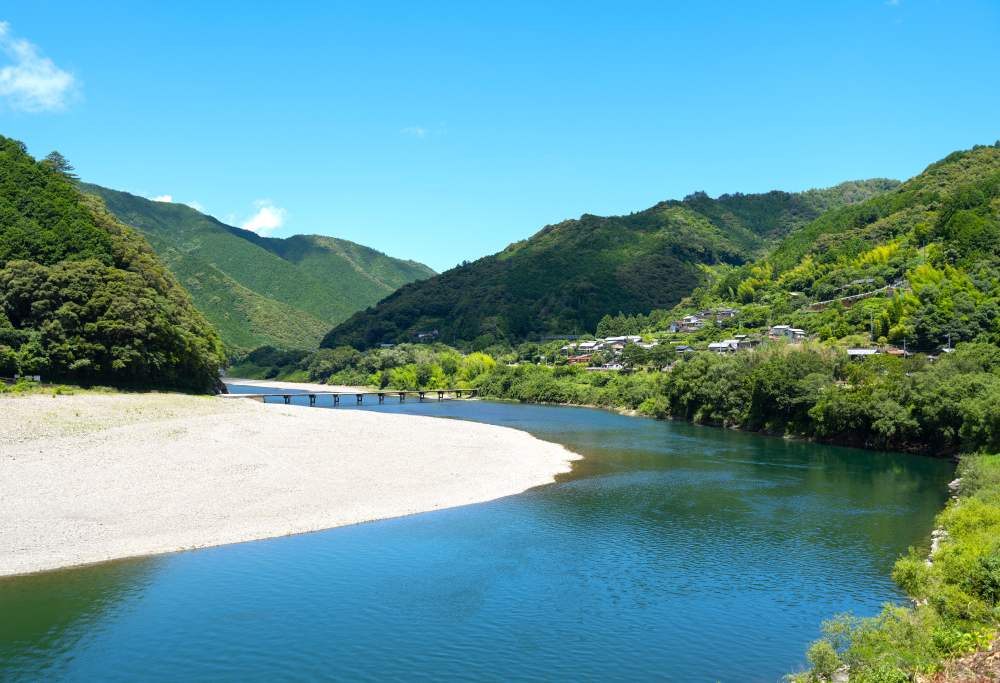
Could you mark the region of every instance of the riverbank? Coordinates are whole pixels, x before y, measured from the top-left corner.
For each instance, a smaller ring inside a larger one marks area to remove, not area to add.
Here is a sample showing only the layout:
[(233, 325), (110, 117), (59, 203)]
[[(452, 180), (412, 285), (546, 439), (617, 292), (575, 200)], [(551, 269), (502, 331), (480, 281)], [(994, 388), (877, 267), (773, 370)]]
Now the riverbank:
[(0, 577), (133, 556), (163, 553), (282, 536), (491, 500), (554, 481), (579, 455), (518, 430), (470, 422), (366, 411), (339, 411), (203, 397), (168, 395), (80, 395), (0, 397), (0, 568)]

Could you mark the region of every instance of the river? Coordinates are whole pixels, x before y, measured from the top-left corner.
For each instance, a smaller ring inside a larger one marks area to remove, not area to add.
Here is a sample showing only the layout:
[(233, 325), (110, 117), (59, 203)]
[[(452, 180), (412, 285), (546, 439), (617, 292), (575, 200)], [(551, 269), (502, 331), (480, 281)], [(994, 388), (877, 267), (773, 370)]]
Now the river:
[(824, 619), (837, 612), (873, 615), (882, 602), (902, 599), (889, 580), (892, 562), (911, 545), (926, 549), (935, 514), (945, 503), (954, 466), (942, 460), (812, 444), (689, 424), (632, 418), (601, 410), (478, 401), (409, 401), (329, 409), (397, 411), (512, 426), (564, 445), (585, 457), (554, 484), (487, 503), (313, 533), (168, 555), (128, 560), (0, 580), (0, 681), (539, 681), (593, 681), (774, 682), (805, 663), (803, 653)]

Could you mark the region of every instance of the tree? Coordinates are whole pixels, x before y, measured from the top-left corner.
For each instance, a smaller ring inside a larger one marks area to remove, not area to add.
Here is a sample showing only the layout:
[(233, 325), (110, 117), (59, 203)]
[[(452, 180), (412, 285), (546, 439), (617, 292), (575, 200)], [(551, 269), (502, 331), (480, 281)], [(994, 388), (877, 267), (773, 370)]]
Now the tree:
[(79, 182), (79, 176), (73, 173), (74, 168), (63, 155), (57, 151), (53, 151), (46, 157), (42, 161), (51, 167), (53, 171), (74, 183)]
[(624, 346), (619, 359), (626, 368), (633, 368), (637, 365), (641, 365), (645, 363), (647, 358), (646, 349), (634, 343), (629, 343)]
[(647, 361), (660, 368), (665, 367), (674, 361), (678, 356), (675, 345), (669, 344), (658, 344), (647, 351)]

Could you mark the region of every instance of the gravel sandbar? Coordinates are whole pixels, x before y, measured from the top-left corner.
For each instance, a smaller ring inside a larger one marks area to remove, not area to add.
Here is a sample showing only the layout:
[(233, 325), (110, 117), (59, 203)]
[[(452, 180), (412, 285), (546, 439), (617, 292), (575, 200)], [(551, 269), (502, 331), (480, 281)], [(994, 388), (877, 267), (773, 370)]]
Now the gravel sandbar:
[(127, 557), (177, 551), (294, 534), (491, 500), (554, 481), (578, 456), (559, 446), (514, 429), (449, 419), (356, 410), (338, 410), (258, 403), (249, 400), (171, 395), (103, 395), (0, 397), (0, 575), (11, 575)]

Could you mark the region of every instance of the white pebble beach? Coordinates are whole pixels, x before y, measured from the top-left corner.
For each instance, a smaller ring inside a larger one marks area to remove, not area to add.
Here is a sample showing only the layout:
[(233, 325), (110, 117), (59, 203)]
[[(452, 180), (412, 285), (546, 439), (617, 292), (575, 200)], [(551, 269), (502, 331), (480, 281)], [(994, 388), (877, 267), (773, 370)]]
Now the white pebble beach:
[(193, 549), (295, 534), (492, 500), (555, 481), (579, 455), (515, 429), (457, 420), (365, 410), (343, 410), (257, 403), (247, 399), (146, 394), (0, 396), (0, 577), (128, 557)]

